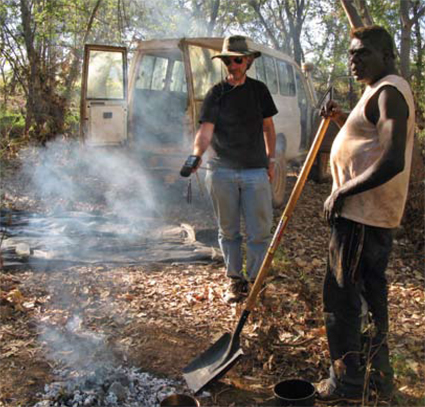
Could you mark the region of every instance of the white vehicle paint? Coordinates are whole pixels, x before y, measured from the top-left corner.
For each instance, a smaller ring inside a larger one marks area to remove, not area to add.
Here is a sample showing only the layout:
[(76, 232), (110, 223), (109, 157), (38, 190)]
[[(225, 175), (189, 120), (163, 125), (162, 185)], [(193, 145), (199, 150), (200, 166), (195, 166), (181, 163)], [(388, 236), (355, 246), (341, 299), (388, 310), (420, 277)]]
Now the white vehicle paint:
[[(94, 45), (86, 45), (85, 52), (81, 105), (81, 139), (91, 146), (129, 145), (133, 151), (137, 151), (148, 168), (174, 171), (176, 175), (185, 158), (191, 151), (193, 139), (198, 127), (198, 119), (202, 103), (208, 89), (224, 77), (225, 71), (219, 59), (210, 60), (212, 56), (220, 52), (223, 38), (183, 38), (179, 39), (140, 41), (132, 57), (127, 87), (127, 54), (125, 48)], [(317, 119), (317, 99), (309, 77), (290, 57), (281, 52), (271, 49), (248, 40), (249, 47), (262, 53), (261, 57), (256, 59), (247, 74), (264, 82), (268, 86), (279, 112), (274, 118), (275, 127), (278, 138), (277, 145), (276, 179), (273, 184), (274, 205), (278, 207), (283, 205), (287, 162), (304, 157), (312, 141)]]

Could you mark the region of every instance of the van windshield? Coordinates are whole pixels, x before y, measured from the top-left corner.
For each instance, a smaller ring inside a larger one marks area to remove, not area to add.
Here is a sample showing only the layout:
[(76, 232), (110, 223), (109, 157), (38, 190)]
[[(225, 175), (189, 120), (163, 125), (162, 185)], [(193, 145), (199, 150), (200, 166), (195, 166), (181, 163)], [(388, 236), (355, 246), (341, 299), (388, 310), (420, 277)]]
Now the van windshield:
[(196, 100), (202, 100), (209, 89), (216, 83), (222, 80), (224, 73), (222, 65), (219, 59), (212, 60), (211, 57), (218, 53), (213, 50), (204, 48), (197, 46), (189, 45), (189, 52), (193, 76), (194, 96)]

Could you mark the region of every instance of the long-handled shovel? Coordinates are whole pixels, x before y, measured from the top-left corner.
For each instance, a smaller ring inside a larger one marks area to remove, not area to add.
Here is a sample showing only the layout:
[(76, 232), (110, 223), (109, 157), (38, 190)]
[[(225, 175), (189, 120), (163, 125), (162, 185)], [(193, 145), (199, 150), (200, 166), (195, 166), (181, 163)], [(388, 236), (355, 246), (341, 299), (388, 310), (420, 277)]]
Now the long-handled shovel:
[(241, 315), (235, 330), (232, 334), (226, 333), (206, 351), (196, 358), (188, 365), (183, 370), (183, 375), (190, 389), (197, 393), (211, 381), (224, 375), (237, 361), (243, 352), (240, 346), (240, 334), (245, 324), (250, 313), (254, 308), (257, 297), (262, 287), (264, 281), (267, 275), (275, 253), (304, 186), (307, 178), (326, 132), (330, 122), (329, 118), (322, 119), (314, 140), (288, 202), (279, 222), (264, 260), (246, 302), (245, 308)]

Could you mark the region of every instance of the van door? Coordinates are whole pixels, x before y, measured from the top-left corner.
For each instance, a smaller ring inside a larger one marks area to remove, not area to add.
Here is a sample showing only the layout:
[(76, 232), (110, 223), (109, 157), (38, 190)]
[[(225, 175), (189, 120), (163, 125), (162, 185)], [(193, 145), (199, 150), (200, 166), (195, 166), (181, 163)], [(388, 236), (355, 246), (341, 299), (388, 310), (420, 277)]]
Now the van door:
[(297, 89), (297, 94), (298, 104), (300, 111), (301, 138), (300, 150), (306, 150), (311, 145), (312, 131), (312, 121), (313, 113), (312, 111), (314, 107), (311, 102), (308, 98), (308, 94), (304, 83), (303, 76), (298, 70), (295, 70), (296, 81)]
[(117, 47), (85, 44), (83, 69), (80, 124), (80, 136), (85, 143), (94, 146), (111, 146), (124, 144), (127, 140), (127, 113), (128, 109), (127, 94), (127, 51), (125, 47)]

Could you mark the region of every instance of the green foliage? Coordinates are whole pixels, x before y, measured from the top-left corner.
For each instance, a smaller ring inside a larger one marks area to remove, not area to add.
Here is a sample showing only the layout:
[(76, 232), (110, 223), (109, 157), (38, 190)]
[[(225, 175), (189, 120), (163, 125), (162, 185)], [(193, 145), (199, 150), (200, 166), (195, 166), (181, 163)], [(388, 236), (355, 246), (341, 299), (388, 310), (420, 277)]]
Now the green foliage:
[(79, 124), (80, 118), (78, 109), (73, 108), (75, 109), (71, 109), (67, 110), (65, 118), (65, 127), (68, 133), (72, 134), (74, 137), (78, 134)]
[[(3, 103), (10, 111), (13, 96), (20, 95), (29, 100), (32, 92), (38, 92), (33, 104), (40, 111), (29, 120), (36, 133), (49, 129), (53, 132), (61, 128), (74, 128), (78, 120), (78, 111), (72, 106), (78, 106), (79, 92), (77, 87), (81, 66), (84, 43), (93, 43), (128, 46), (131, 50), (138, 39), (145, 39), (199, 36), (222, 36), (231, 33), (242, 33), (261, 43), (284, 51), (290, 54), (294, 52), (294, 41), (290, 34), (291, 24), (295, 23), (302, 27), (301, 40), (303, 61), (315, 63), (314, 79), (319, 95), (332, 83), (335, 87), (337, 98), (347, 110), (354, 104), (362, 89), (355, 83), (350, 86), (347, 52), (349, 41), (349, 23), (339, 1), (310, 0), (305, 2), (274, 0), (142, 0), (35, 0), (31, 2), (16, 0), (3, 0), (0, 4), (0, 90), (5, 96)], [(412, 30), (412, 80), (418, 112), (419, 130), (424, 131), (425, 92), (422, 63), (424, 48), (420, 40), (423, 36), (424, 22), (422, 17), (418, 32), (416, 24)], [(367, 0), (367, 5), (375, 23), (385, 26), (394, 36), (398, 48), (400, 43), (400, 4), (391, 0)], [(58, 112), (58, 105), (62, 111), (62, 122), (56, 123), (52, 111)], [(22, 19), (22, 4), (28, 7), (29, 20)], [(43, 134), (40, 139), (50, 135)]]
[(392, 34), (395, 39), (397, 44), (399, 39), (400, 25), (400, 19), (399, 6), (398, 2), (391, 0), (372, 0), (368, 3), (370, 14), (372, 15), (375, 24), (380, 25), (384, 27)]
[(26, 143), (24, 135), (25, 119), (23, 115), (19, 113), (8, 112), (0, 109), (0, 158), (8, 154), (12, 154), (22, 146)]
[(304, 34), (305, 50), (306, 60), (315, 64), (314, 79), (316, 85), (319, 92), (324, 92), (329, 85), (333, 84), (341, 88), (345, 82), (345, 89), (348, 90), (348, 80), (347, 75), (349, 74), (348, 63), (348, 54), (347, 52), (349, 44), (348, 31), (348, 25), (342, 9), (338, 2), (325, 3), (317, 1), (314, 14), (315, 25), (314, 30), (307, 30)]
[(22, 134), (25, 124), (25, 119), (22, 114), (16, 113), (9, 113), (4, 111), (0, 113), (0, 134), (2, 138), (9, 137), (13, 137)]

